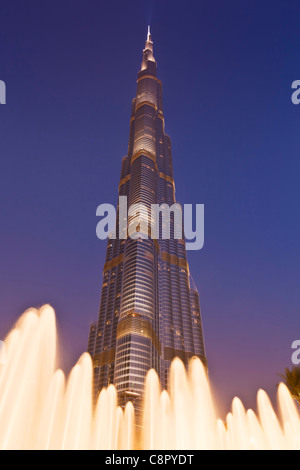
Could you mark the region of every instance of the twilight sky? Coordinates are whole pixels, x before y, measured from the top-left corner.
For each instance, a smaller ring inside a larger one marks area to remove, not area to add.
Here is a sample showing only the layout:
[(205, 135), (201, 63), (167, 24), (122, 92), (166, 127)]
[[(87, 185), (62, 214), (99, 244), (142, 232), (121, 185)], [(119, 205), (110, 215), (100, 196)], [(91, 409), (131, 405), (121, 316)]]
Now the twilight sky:
[(205, 203), (205, 246), (201, 251), (188, 253), (190, 268), (200, 296), (208, 361), (214, 389), (227, 410), (234, 395), (239, 395), (246, 405), (255, 407), (257, 389), (262, 387), (274, 398), (279, 373), (291, 365), (291, 342), (300, 338), (299, 251), (300, 106), (291, 104), (291, 83), (300, 78), (300, 2), (296, 0), (190, 0), (183, 2), (168, 0), (147, 1), (43, 0), (14, 1), (2, 0), (0, 7), (0, 77), (7, 85), (7, 105), (0, 107), (0, 221), (0, 339), (4, 337), (19, 315), (28, 307), (50, 303), (56, 310), (64, 369), (68, 370), (87, 346), (89, 322), (97, 319), (106, 243), (96, 238), (96, 207), (103, 202), (116, 204), (122, 157), (127, 151), (131, 101), (134, 96), (147, 29), (150, 22), (159, 78), (163, 81), (166, 131), (171, 136), (177, 200), (183, 203)]

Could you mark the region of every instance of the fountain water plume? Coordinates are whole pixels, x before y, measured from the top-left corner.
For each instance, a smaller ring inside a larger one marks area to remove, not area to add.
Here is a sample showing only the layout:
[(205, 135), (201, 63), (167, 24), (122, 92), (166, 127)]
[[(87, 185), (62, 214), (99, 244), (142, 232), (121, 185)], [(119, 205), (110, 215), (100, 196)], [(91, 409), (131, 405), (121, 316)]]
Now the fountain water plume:
[(31, 309), (24, 313), (6, 338), (6, 363), (0, 366), (0, 449), (79, 449), (130, 450), (139, 448), (152, 450), (217, 449), (223, 450), (238, 449), (260, 450), (265, 449), (300, 449), (300, 422), (299, 413), (286, 386), (281, 383), (278, 389), (280, 419), (276, 415), (267, 394), (261, 389), (258, 393), (258, 416), (251, 410), (246, 411), (241, 401), (236, 396), (232, 403), (232, 409), (224, 422), (218, 417), (214, 404), (206, 371), (199, 359), (192, 359), (187, 373), (183, 364), (178, 358), (173, 361), (169, 373), (169, 391), (161, 391), (159, 380), (154, 370), (148, 372), (146, 379), (142, 431), (136, 432), (134, 406), (129, 402), (123, 411), (117, 404), (117, 393), (113, 385), (101, 390), (95, 407), (92, 402), (93, 365), (90, 356), (84, 353), (72, 370), (67, 380), (61, 370), (56, 370), (56, 356), (57, 338), (55, 314), (52, 308), (47, 305), (38, 310)]

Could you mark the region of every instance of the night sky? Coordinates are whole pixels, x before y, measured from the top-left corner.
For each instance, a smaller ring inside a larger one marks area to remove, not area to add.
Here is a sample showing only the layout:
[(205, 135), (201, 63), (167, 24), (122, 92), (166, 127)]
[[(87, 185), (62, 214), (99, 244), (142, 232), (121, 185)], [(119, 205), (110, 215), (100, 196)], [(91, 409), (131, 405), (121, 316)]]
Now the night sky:
[(228, 410), (232, 398), (237, 395), (249, 406), (255, 407), (257, 388), (264, 388), (274, 398), (280, 373), (291, 366), (291, 342), (300, 338), (299, 251), (300, 106), (291, 104), (291, 83), (300, 78), (300, 0), (273, 0), (113, 1), (2, 0), (0, 6), (0, 77), (7, 85), (7, 104), (0, 107), (0, 139), (1, 159), (0, 182), (0, 340), (4, 337), (22, 312), (29, 307), (49, 303), (56, 309), (63, 366), (67, 372), (87, 346), (89, 323), (97, 319), (106, 243), (96, 238), (96, 207), (103, 202), (116, 204), (122, 157), (127, 152), (130, 112), (148, 26), (150, 22), (159, 79), (163, 82), (166, 131), (171, 136), (177, 201), (205, 205), (205, 244), (203, 250), (187, 253), (191, 272), (200, 294), (206, 347), (211, 379), (217, 395)]

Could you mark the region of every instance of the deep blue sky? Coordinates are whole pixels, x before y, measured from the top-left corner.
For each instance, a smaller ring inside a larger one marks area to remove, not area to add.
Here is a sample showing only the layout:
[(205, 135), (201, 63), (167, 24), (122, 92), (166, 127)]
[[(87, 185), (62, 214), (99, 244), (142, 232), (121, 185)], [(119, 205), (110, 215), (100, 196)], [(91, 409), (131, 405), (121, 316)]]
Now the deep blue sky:
[(0, 137), (1, 159), (0, 182), (0, 338), (4, 336), (24, 309), (49, 302), (57, 312), (64, 366), (68, 369), (86, 348), (89, 323), (97, 318), (106, 243), (95, 238), (96, 208), (102, 202), (116, 203), (121, 161), (127, 150), (131, 100), (134, 96), (147, 25), (150, 21), (159, 78), (163, 80), (166, 132), (171, 136), (177, 199), (183, 203), (205, 203), (205, 246), (201, 251), (188, 254), (192, 274), (200, 293), (207, 354), (214, 386), (227, 408), (234, 395), (239, 395), (247, 406), (255, 406), (256, 391), (261, 386), (274, 396), (279, 373), (291, 363), (291, 342), (300, 338), (299, 247), (300, 107), (291, 103), (291, 83), (300, 78), (300, 2), (296, 0), (275, 0), (113, 1), (1, 1), (0, 8), (0, 78), (7, 84), (7, 106), (0, 106)]

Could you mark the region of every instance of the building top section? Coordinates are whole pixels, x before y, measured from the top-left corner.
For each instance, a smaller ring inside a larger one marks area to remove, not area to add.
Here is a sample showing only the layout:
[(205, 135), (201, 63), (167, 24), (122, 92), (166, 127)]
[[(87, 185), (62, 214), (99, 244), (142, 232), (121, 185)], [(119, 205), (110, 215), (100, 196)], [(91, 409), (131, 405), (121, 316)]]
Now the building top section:
[(153, 55), (153, 44), (151, 36), (150, 27), (151, 26), (148, 26), (148, 30), (147, 37), (144, 50), (143, 51), (143, 59), (141, 65), (141, 70), (138, 75), (144, 74), (148, 74), (156, 76), (156, 71), (157, 67), (155, 59)]

